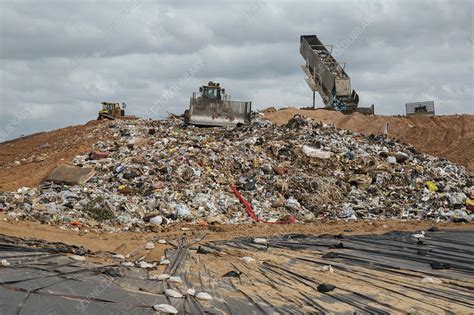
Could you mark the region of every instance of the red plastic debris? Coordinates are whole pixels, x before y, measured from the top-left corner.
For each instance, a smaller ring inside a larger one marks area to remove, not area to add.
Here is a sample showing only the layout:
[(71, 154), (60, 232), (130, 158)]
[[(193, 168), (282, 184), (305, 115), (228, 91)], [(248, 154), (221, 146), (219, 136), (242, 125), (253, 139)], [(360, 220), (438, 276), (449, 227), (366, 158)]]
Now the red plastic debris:
[(296, 219), (295, 217), (291, 215), (287, 215), (280, 220), (281, 221), (274, 222), (270, 222), (262, 220), (257, 217), (252, 209), (250, 204), (240, 193), (234, 185), (232, 188), (232, 190), (236, 196), (245, 207), (246, 210), (250, 217), (252, 217), (256, 222), (260, 222), (268, 224), (292, 224), (296, 223)]

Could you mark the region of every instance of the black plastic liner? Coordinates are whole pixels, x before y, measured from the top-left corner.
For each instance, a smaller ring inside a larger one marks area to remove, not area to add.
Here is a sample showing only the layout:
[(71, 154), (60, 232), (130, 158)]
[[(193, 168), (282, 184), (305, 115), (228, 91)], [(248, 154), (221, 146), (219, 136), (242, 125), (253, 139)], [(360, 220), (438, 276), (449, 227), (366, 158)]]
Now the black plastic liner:
[[(474, 231), (441, 231), (428, 232), (422, 242), (418, 242), (409, 232), (392, 232), (381, 235), (328, 235), (312, 236), (295, 234), (268, 238), (268, 245), (255, 244), (251, 238), (201, 243), (203, 251), (198, 252), (182, 239), (167, 255), (171, 262), (164, 273), (180, 276), (184, 283), (179, 285), (149, 279), (148, 273), (141, 269), (114, 265), (106, 266), (72, 260), (65, 253), (85, 253), (84, 249), (57, 243), (46, 243), (18, 240), (0, 236), (0, 259), (6, 259), (11, 265), (0, 268), (0, 314), (157, 314), (151, 307), (156, 304), (171, 304), (182, 314), (201, 314), (205, 313), (230, 314), (365, 313), (387, 314), (413, 312), (422, 313), (468, 313), (474, 309)], [(210, 301), (202, 301), (185, 294), (187, 287), (207, 292), (214, 298)], [(171, 287), (186, 295), (181, 299), (165, 297), (163, 291)], [(437, 284), (422, 282), (424, 277), (434, 277), (443, 283)], [(245, 264), (240, 259), (244, 255), (256, 259), (255, 263)], [(223, 277), (232, 269), (243, 274), (237, 277)], [(324, 272), (319, 269), (330, 264), (335, 272)], [(449, 265), (449, 269), (432, 268), (433, 264)], [(332, 290), (322, 290), (323, 285), (336, 287)]]

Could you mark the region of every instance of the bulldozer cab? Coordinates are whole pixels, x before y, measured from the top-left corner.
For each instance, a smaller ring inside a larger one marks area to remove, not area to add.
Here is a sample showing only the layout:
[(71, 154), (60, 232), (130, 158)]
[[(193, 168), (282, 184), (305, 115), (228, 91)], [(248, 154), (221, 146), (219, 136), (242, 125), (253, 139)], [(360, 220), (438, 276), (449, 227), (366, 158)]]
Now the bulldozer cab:
[(109, 103), (103, 102), (102, 105), (102, 112), (109, 113), (107, 114), (112, 114), (115, 108), (116, 104), (114, 103)]
[(200, 88), (200, 91), (204, 100), (211, 100), (220, 101), (222, 98), (222, 94), (224, 94), (224, 90), (217, 86), (204, 86)]

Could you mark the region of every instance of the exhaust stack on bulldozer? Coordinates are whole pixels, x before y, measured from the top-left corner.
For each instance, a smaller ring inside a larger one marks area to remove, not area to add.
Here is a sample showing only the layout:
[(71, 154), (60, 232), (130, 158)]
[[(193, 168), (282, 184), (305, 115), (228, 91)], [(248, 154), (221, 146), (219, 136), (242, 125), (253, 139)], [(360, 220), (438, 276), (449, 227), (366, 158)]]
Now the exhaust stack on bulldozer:
[(190, 100), (190, 106), (188, 110), (186, 110), (184, 116), (186, 124), (205, 126), (235, 126), (239, 124), (249, 124), (251, 117), (251, 102), (233, 101), (230, 99), (230, 95), (225, 94), (225, 89), (220, 86), (220, 84), (209, 81), (208, 85), (200, 86), (199, 93), (193, 92), (193, 95)]

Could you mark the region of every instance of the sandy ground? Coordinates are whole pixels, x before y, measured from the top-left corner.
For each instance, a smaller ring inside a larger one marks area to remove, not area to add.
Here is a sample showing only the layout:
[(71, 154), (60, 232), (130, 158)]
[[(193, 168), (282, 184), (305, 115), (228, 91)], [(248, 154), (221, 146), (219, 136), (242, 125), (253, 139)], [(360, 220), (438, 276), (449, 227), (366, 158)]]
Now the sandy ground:
[[(435, 225), (443, 229), (474, 229), (474, 223), (463, 224), (455, 223), (437, 223), (422, 221), (400, 221), (396, 220), (348, 222), (334, 221), (306, 224), (284, 225), (270, 225), (261, 223), (241, 225), (221, 225), (205, 226), (185, 224), (180, 224), (168, 226), (163, 226), (160, 232), (124, 232), (116, 233), (88, 231), (83, 229), (78, 232), (71, 230), (60, 230), (57, 226), (40, 224), (36, 222), (8, 220), (4, 214), (0, 214), (0, 233), (6, 235), (25, 238), (34, 238), (52, 242), (60, 241), (69, 245), (81, 246), (93, 252), (112, 252), (126, 255), (132, 253), (141, 248), (149, 241), (157, 241), (162, 238), (171, 241), (176, 241), (182, 238), (195, 238), (204, 236), (201, 241), (207, 241), (224, 240), (241, 237), (269, 236), (296, 233), (313, 235), (326, 234), (364, 234), (383, 233), (396, 230), (407, 231), (425, 230)], [(168, 245), (161, 246), (157, 244), (157, 248), (146, 258), (159, 260), (163, 252)], [(182, 227), (191, 229), (183, 232)]]
[(345, 115), (335, 111), (330, 111), (321, 109), (317, 110), (306, 110), (291, 108), (275, 111), (266, 111), (265, 117), (278, 124), (284, 124), (296, 114), (300, 114), (320, 121), (326, 123), (333, 124), (338, 128), (351, 130), (365, 134), (382, 134), (386, 122), (388, 122), (389, 128), (389, 136), (398, 139), (402, 142), (411, 144), (420, 151), (426, 153), (433, 155), (447, 158), (452, 161), (466, 166), (472, 173), (474, 169), (474, 126), (474, 115), (460, 115), (425, 117), (384, 116), (378, 115), (372, 116), (368, 116), (357, 113), (349, 115)]
[[(43, 132), (20, 138), (11, 141), (0, 143), (0, 191), (12, 191), (24, 186), (30, 187), (39, 185), (44, 179), (58, 164), (63, 163), (70, 162), (75, 155), (82, 154), (90, 152), (92, 144), (104, 139), (104, 134), (100, 131), (112, 122), (104, 121), (91, 121), (84, 125), (72, 126), (48, 132)], [(35, 162), (35, 157), (44, 157), (43, 161)], [(24, 159), (20, 165), (16, 165), (14, 161), (20, 161)]]

